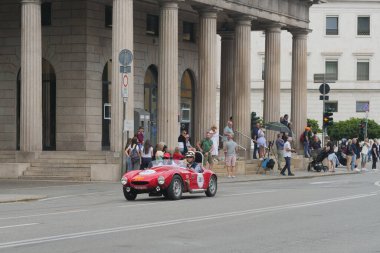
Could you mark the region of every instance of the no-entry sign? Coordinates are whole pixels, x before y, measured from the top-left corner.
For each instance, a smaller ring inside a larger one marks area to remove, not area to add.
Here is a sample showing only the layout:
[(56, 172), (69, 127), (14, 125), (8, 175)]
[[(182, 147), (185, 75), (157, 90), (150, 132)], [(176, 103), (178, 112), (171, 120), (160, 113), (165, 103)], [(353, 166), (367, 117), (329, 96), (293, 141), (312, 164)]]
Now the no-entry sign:
[(122, 88), (121, 86), (122, 90), (122, 97), (124, 98), (128, 98), (128, 81), (129, 83), (128, 75), (126, 74), (122, 74), (122, 86), (121, 84)]

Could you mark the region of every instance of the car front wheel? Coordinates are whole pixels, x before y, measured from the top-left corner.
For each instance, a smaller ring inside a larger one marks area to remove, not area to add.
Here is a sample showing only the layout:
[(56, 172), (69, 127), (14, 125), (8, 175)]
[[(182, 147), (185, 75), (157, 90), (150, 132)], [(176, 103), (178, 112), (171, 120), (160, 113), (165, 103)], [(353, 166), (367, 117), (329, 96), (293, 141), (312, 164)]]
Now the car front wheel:
[(177, 175), (175, 175), (172, 180), (168, 189), (167, 190), (167, 195), (168, 199), (175, 200), (177, 200), (181, 198), (183, 190), (181, 178)]
[(217, 191), (217, 179), (215, 175), (214, 175), (212, 176), (211, 177), (209, 183), (209, 187), (207, 189), (205, 193), (207, 197), (214, 197)]
[(125, 188), (123, 186), (123, 192), (126, 199), (126, 200), (131, 201), (135, 200), (137, 196), (137, 193), (131, 189), (131, 191), (127, 192)]

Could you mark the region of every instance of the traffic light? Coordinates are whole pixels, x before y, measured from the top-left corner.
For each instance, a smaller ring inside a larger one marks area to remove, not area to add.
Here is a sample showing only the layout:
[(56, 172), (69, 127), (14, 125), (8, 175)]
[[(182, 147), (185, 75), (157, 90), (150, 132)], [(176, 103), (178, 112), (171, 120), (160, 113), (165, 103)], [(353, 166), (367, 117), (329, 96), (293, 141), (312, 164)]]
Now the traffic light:
[(327, 127), (333, 125), (333, 113), (331, 112), (324, 112), (323, 117), (323, 127)]

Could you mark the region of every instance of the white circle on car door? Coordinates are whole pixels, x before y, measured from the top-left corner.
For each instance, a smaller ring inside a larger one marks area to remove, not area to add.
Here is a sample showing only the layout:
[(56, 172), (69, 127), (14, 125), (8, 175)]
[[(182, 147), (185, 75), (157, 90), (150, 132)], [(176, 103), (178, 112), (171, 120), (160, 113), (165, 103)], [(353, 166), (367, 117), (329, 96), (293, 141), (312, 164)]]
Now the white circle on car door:
[(204, 182), (204, 178), (202, 173), (197, 173), (197, 183), (199, 188), (203, 188)]

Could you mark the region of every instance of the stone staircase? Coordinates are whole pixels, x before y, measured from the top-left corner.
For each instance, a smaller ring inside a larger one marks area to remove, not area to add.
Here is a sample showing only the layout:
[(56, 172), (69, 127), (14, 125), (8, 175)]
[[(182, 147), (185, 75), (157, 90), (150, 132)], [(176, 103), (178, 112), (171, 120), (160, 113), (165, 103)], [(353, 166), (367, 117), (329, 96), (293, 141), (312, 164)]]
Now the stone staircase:
[(52, 151), (54, 152), (43, 151), (35, 161), (31, 162), (30, 167), (27, 168), (19, 178), (29, 180), (56, 180), (79, 181), (91, 181), (91, 165), (96, 164), (107, 164), (105, 152), (97, 151), (73, 152), (75, 151)]
[(0, 163), (15, 163), (16, 161), (16, 152), (14, 151), (0, 151)]

